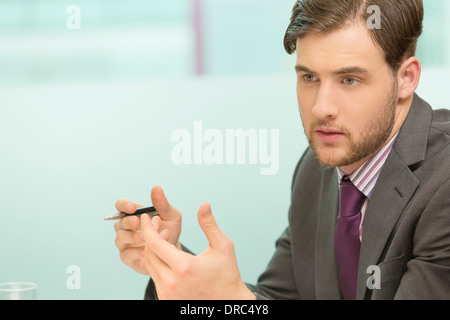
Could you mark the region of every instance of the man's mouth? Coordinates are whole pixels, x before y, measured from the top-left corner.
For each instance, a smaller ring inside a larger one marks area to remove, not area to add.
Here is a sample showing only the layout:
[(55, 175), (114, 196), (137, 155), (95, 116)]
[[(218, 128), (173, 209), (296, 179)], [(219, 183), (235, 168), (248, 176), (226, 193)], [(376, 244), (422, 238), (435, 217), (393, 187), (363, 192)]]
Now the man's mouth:
[(329, 143), (334, 143), (338, 141), (346, 135), (342, 132), (331, 128), (321, 127), (319, 127), (315, 129), (315, 132), (320, 139), (324, 142)]

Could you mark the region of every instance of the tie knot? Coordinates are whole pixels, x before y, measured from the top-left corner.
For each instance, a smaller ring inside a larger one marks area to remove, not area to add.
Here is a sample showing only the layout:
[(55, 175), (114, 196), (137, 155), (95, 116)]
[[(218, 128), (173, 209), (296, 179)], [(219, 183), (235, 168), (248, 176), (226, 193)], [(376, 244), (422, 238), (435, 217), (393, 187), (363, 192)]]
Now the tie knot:
[(339, 212), (341, 216), (352, 216), (359, 213), (361, 209), (363, 203), (366, 198), (364, 194), (360, 192), (358, 188), (347, 178), (349, 177), (344, 177), (340, 184), (340, 191)]

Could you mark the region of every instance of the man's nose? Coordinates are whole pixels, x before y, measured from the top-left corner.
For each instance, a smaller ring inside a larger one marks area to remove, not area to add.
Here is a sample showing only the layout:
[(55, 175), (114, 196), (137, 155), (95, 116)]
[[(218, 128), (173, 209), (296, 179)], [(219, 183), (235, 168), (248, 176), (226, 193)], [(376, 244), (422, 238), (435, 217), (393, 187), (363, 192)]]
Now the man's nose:
[(338, 99), (331, 85), (326, 83), (321, 83), (318, 91), (317, 92), (315, 104), (312, 110), (313, 115), (318, 119), (323, 120), (330, 120), (334, 119), (338, 116), (339, 112), (339, 108), (337, 107)]

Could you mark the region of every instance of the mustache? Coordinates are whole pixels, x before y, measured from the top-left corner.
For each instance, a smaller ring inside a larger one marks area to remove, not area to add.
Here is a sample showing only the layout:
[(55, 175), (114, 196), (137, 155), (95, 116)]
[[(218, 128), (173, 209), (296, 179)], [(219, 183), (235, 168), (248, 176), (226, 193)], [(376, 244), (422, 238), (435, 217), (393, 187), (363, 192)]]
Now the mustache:
[(326, 120), (317, 120), (311, 124), (310, 128), (310, 132), (314, 132), (317, 128), (322, 127), (323, 127), (341, 132), (347, 135), (348, 136), (350, 136), (350, 132), (345, 127), (338, 125), (332, 121)]

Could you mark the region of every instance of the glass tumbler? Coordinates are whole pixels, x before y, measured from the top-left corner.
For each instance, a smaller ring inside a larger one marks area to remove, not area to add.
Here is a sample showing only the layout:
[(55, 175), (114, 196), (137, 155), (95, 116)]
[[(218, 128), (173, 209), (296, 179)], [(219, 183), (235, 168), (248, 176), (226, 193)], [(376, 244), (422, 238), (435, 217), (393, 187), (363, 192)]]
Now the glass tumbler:
[(37, 285), (33, 283), (29, 282), (8, 282), (4, 283), (0, 283), (0, 300), (37, 300), (36, 290), (37, 292)]

